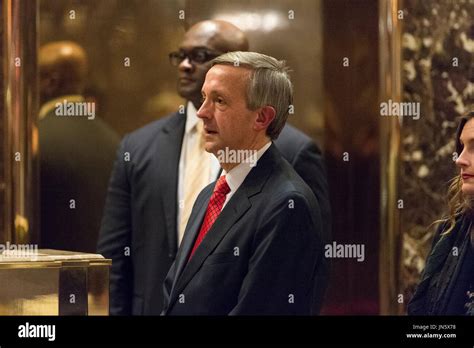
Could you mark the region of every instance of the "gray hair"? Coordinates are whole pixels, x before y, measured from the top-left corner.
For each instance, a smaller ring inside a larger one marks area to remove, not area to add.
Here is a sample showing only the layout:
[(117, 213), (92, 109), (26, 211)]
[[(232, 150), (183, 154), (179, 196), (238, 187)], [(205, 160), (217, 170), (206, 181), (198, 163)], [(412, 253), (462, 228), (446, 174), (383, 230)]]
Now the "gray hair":
[(252, 70), (250, 81), (247, 86), (247, 107), (252, 110), (268, 105), (274, 107), (276, 111), (275, 119), (271, 122), (265, 133), (273, 140), (278, 137), (285, 124), (288, 117), (289, 108), (293, 100), (293, 87), (288, 74), (289, 70), (284, 61), (280, 61), (270, 56), (254, 52), (247, 52), (237, 51), (235, 52), (229, 52), (215, 58), (212, 62), (212, 66), (221, 64), (246, 67)]

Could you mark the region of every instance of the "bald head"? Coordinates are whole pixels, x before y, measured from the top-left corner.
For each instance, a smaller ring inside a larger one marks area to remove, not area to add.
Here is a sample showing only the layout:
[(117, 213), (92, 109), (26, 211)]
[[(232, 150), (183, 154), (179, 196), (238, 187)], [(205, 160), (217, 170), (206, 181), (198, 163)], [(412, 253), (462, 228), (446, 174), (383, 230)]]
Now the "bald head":
[(40, 48), (38, 58), (38, 64), (40, 76), (40, 95), (42, 103), (62, 95), (73, 94), (82, 94), (84, 88), (87, 71), (87, 56), (83, 48), (74, 42), (68, 41), (59, 41), (46, 44)]
[[(183, 60), (178, 67), (178, 91), (180, 96), (192, 102), (197, 109), (201, 104), (201, 89), (203, 85), (207, 71), (211, 68), (211, 59), (219, 55), (232, 51), (247, 51), (249, 47), (248, 40), (244, 32), (232, 24), (221, 20), (207, 20), (194, 24), (186, 33), (184, 39), (179, 47), (180, 51), (186, 53), (188, 58)], [(198, 51), (201, 57), (207, 57), (207, 60), (189, 59)]]
[(249, 47), (248, 40), (244, 32), (234, 25), (228, 22), (220, 20), (207, 20), (196, 23), (187, 31), (186, 36), (190, 35), (199, 37), (203, 40), (206, 40), (209, 47), (224, 53), (231, 51), (248, 51)]

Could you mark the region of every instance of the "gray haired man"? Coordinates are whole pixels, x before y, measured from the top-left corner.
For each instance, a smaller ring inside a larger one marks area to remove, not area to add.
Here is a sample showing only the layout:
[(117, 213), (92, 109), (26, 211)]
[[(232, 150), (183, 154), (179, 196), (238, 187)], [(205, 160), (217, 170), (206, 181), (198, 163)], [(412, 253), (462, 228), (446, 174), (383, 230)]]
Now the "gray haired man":
[(253, 167), (246, 159), (236, 160), (238, 156), (225, 157), (220, 163), (223, 172), (217, 181), (209, 185), (199, 194), (193, 207), (177, 257), (164, 282), (165, 307), (162, 314), (169, 315), (307, 315), (319, 313), (328, 279), (328, 262), (324, 255), (324, 246), (329, 240), (329, 235), (322, 227), (321, 210), (314, 193), (282, 156), (272, 141), (277, 138), (285, 124), (292, 99), (293, 88), (284, 63), (266, 55), (252, 52), (231, 52), (216, 58), (206, 76), (202, 90), (203, 102), (196, 115), (204, 122), (205, 150), (215, 155), (224, 150), (230, 153), (243, 150), (255, 152), (257, 163)]

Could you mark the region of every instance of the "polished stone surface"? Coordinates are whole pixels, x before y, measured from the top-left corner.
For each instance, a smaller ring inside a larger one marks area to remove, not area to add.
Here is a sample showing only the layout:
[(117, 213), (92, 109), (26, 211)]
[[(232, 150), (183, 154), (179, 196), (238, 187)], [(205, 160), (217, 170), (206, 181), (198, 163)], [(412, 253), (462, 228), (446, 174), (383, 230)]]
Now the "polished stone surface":
[[(4, 148), (4, 141), (5, 137), (3, 135), (5, 118), (3, 111), (0, 114), (0, 214), (2, 214), (0, 217), (0, 240), (2, 239), (4, 228), (4, 216), (3, 216), (5, 200), (4, 193), (5, 195), (4, 170), (4, 160), (3, 156)], [(0, 0), (0, 62), (2, 62), (3, 67), (3, 2), (4, 1)], [(3, 110), (4, 104), (3, 101), (4, 98), (3, 83), (0, 87), (0, 110)], [(3, 69), (0, 69), (0, 80), (3, 81)]]
[(420, 117), (417, 121), (412, 117), (402, 117), (401, 150), (399, 198), (402, 202), (400, 226), (403, 238), (400, 293), (404, 294), (407, 299), (411, 297), (425, 263), (425, 259), (431, 248), (431, 243), (435, 227), (427, 228), (434, 221), (446, 215), (446, 194), (449, 180), (457, 173), (453, 158), (455, 133), (457, 125), (456, 119), (474, 105), (474, 0), (443, 1), (439, 0), (431, 1), (408, 0), (404, 2), (403, 37), (402, 35), (403, 75), (402, 97), (404, 102), (420, 102)]

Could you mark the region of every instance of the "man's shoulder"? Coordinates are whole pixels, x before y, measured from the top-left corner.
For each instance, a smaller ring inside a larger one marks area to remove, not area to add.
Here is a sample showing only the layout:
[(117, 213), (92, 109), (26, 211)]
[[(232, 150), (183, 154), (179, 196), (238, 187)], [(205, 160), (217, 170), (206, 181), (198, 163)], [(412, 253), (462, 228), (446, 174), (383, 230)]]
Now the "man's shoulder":
[(320, 211), (320, 206), (313, 193), (306, 183), (301, 179), (289, 164), (286, 162), (280, 166), (275, 167), (270, 178), (263, 189), (261, 198), (256, 206), (257, 209), (265, 212), (261, 216), (274, 216), (274, 212), (279, 212), (277, 219), (284, 219), (291, 218), (296, 223), (298, 219), (312, 217), (313, 222), (319, 219)]
[(291, 163), (301, 150), (310, 147), (316, 151), (316, 152), (320, 153), (320, 149), (318, 147), (310, 137), (303, 132), (288, 124), (287, 123), (282, 130), (278, 138), (274, 142), (276, 146), (282, 154), (284, 158), (288, 160)]
[(275, 151), (273, 156), (275, 164), (273, 168), (267, 188), (267, 192), (273, 196), (282, 198), (294, 196), (298, 196), (306, 198), (306, 200), (311, 201), (314, 199), (314, 195), (309, 187), (288, 162), (279, 152), (282, 151), (278, 149), (278, 151)]
[(286, 197), (297, 196), (304, 197), (308, 200), (313, 200), (314, 196), (310, 188), (309, 187), (294, 170), (289, 164), (282, 172), (283, 175), (277, 177), (278, 184), (278, 188), (276, 191), (280, 197)]
[(127, 134), (125, 137), (128, 145), (135, 147), (147, 146), (158, 138), (163, 131), (179, 126), (179, 123), (184, 120), (184, 115), (177, 112), (170, 114), (137, 129), (132, 132)]
[(294, 139), (293, 140), (298, 140), (298, 143), (304, 144), (310, 142), (312, 142), (312, 140), (308, 135), (296, 128), (290, 124), (287, 123), (282, 130), (280, 134), (279, 139), (281, 136), (282, 140)]

